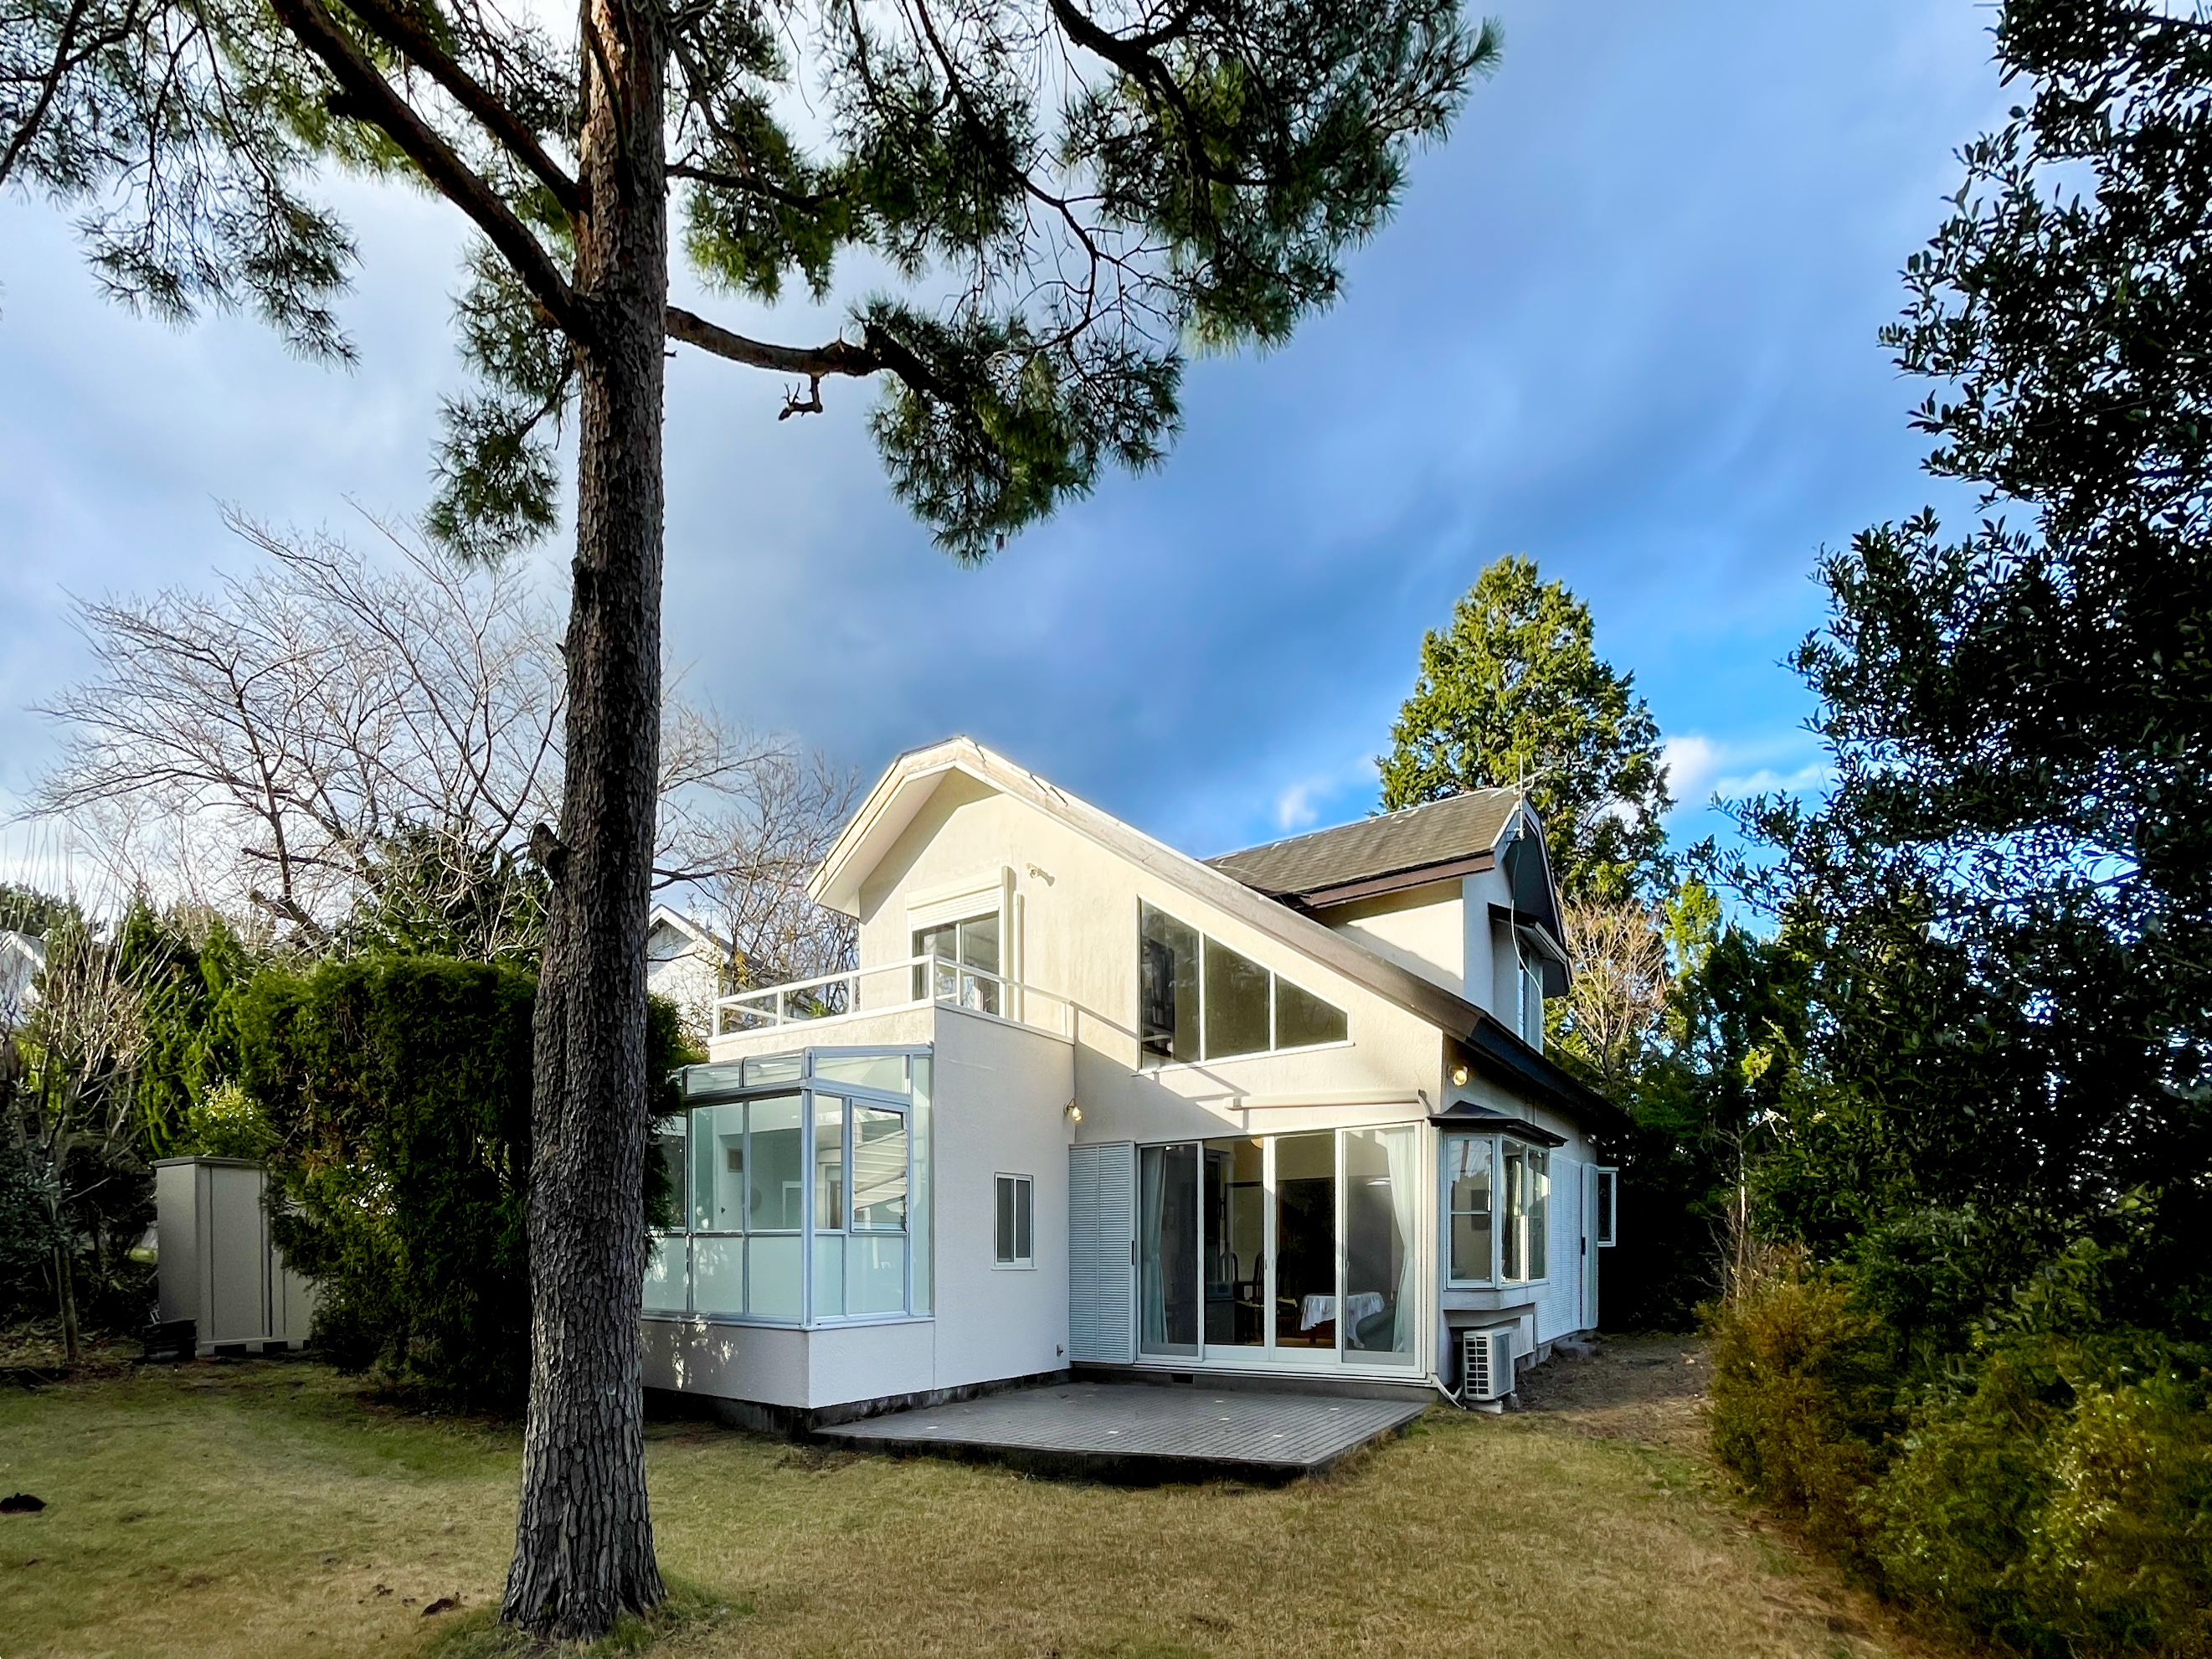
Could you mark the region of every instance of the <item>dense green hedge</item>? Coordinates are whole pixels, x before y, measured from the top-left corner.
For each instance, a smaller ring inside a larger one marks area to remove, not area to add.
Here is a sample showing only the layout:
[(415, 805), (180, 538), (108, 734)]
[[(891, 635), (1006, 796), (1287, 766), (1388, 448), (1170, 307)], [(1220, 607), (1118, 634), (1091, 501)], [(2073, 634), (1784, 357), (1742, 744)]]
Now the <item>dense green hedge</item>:
[(2133, 1653), (2212, 1655), (2212, 1379), (2203, 1349), (2110, 1321), (2101, 1281), (2118, 1265), (2084, 1245), (2047, 1272), (1935, 1374), (1908, 1363), (1911, 1339), (1856, 1273), (1785, 1257), (1741, 1279), (1716, 1316), (1711, 1428), (1715, 1451), (1759, 1499), (1789, 1515), (1885, 1593), (1961, 1632), (2050, 1659)]
[[(525, 1216), (531, 1145), (532, 975), (519, 969), (422, 957), (329, 962), (304, 976), (269, 970), (256, 975), (236, 1007), (241, 1085), (264, 1121), (280, 1208), (273, 1227), (289, 1262), (317, 1281), (316, 1344), (344, 1369), (381, 1370), (471, 1406), (510, 1407), (526, 1389), (530, 1317)], [(649, 1075), (659, 1080), (685, 1059), (675, 1008), (656, 1000), (651, 1024)], [(647, 1214), (665, 1208), (665, 1175), (658, 1160), (647, 1160)], [(649, 1091), (655, 1112), (673, 1109), (673, 1095), (664, 1080)]]

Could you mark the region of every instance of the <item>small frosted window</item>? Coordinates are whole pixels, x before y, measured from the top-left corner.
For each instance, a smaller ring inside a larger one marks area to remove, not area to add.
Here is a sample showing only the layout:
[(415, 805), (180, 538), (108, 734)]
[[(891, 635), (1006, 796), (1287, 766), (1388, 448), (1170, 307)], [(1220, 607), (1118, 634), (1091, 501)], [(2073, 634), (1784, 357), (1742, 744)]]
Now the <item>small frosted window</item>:
[(1205, 1057), (1210, 1060), (1262, 1052), (1270, 1047), (1269, 970), (1209, 938), (1204, 944), (1205, 985)]
[(693, 1311), (701, 1315), (740, 1315), (744, 1312), (744, 1240), (738, 1237), (703, 1237), (693, 1241)]
[(846, 1311), (850, 1315), (890, 1314), (905, 1310), (906, 1240), (899, 1235), (856, 1235), (847, 1241), (848, 1290)]
[(1345, 1042), (1348, 1036), (1347, 1018), (1344, 1012), (1279, 977), (1275, 981), (1275, 1048), (1286, 1048)]
[(758, 1318), (795, 1321), (801, 1317), (801, 1238), (794, 1235), (755, 1237), (750, 1240), (750, 1266), (747, 1312)]

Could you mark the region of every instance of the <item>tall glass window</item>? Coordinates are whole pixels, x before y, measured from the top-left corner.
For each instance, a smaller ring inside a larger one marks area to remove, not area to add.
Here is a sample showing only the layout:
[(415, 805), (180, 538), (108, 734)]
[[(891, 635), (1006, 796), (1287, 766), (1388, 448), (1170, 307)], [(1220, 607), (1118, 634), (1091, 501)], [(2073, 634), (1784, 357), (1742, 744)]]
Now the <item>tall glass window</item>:
[(1541, 1280), (1547, 1274), (1547, 1233), (1548, 1202), (1548, 1153), (1545, 1150), (1508, 1140), (1502, 1144), (1500, 1164), (1501, 1199), (1500, 1278), (1508, 1282)]
[(1443, 1141), (1448, 1231), (1448, 1275), (1454, 1283), (1488, 1284), (1493, 1281), (1492, 1141), (1485, 1136), (1447, 1135)]
[(1331, 1132), (1279, 1136), (1274, 1143), (1277, 1279), (1275, 1346), (1333, 1349), (1338, 1346), (1335, 1136)]
[(1263, 1140), (1252, 1136), (1203, 1142), (1205, 1335), (1206, 1346), (1261, 1347), (1266, 1341), (1267, 1287), (1266, 1216)]
[(1142, 1148), (1139, 1185), (1140, 1352), (1157, 1354), (1195, 1354), (1199, 1340), (1199, 1256), (1200, 1239), (1199, 1147), (1194, 1144)]

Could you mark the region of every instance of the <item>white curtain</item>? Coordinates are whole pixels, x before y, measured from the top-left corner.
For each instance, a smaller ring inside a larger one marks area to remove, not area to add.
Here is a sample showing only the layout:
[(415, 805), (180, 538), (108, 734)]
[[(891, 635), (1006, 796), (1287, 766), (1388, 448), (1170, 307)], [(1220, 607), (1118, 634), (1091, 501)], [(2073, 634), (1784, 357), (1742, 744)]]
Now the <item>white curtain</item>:
[(1400, 1246), (1400, 1269), (1395, 1291), (1392, 1350), (1396, 1353), (1411, 1357), (1415, 1348), (1419, 1287), (1417, 1212), (1419, 1185), (1417, 1174), (1418, 1131), (1411, 1126), (1384, 1131), (1382, 1137), (1388, 1159), (1394, 1222)]

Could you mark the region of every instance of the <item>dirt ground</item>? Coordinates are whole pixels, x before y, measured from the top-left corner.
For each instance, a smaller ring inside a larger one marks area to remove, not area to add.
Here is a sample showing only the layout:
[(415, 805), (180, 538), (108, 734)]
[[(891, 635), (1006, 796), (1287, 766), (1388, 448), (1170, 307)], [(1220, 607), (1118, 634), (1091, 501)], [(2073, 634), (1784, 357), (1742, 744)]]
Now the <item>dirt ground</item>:
[(1588, 1358), (1561, 1352), (1523, 1376), (1515, 1404), (1520, 1408), (1596, 1438), (1629, 1441), (1705, 1457), (1706, 1447), (1705, 1401), (1708, 1358), (1702, 1340), (1679, 1335), (1605, 1339)]

